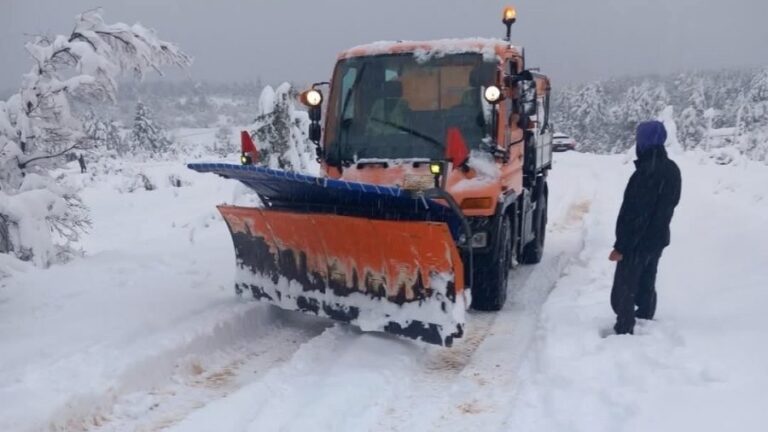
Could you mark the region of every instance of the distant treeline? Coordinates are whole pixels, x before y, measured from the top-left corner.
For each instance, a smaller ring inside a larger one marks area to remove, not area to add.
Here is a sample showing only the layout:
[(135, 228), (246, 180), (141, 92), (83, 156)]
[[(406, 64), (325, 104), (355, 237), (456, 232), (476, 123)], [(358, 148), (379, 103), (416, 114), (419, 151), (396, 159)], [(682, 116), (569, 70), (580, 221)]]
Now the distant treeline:
[(555, 89), (553, 97), (553, 120), (558, 130), (572, 135), (579, 142), (581, 151), (604, 153), (621, 152), (632, 146), (635, 126), (639, 121), (655, 118), (672, 107), (672, 116), (677, 126), (677, 137), (683, 148), (689, 149), (722, 144), (712, 138), (724, 136), (723, 131), (727, 131), (728, 141), (743, 154), (753, 159), (768, 160), (768, 67), (764, 68), (693, 72), (677, 74), (618, 78)]

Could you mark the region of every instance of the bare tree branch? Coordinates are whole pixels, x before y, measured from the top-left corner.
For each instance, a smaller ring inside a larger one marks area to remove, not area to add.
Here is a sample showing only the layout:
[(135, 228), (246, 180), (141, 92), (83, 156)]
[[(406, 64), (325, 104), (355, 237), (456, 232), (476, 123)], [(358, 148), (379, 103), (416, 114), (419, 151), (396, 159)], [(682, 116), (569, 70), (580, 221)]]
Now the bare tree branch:
[(79, 149), (79, 143), (76, 143), (62, 151), (54, 154), (48, 155), (38, 156), (30, 159), (24, 162), (18, 161), (18, 167), (23, 170), (31, 163), (40, 160), (49, 159), (59, 157), (75, 149)]
[(94, 51), (98, 51), (95, 45), (91, 40), (80, 33), (78, 32), (73, 32), (69, 39), (70, 43), (76, 40), (80, 40), (85, 42), (89, 44)]
[(117, 32), (96, 31), (95, 33), (99, 35), (102, 35), (106, 37), (110, 37), (115, 39), (121, 42), (128, 47), (133, 47), (133, 45), (128, 41), (121, 37), (117, 35)]

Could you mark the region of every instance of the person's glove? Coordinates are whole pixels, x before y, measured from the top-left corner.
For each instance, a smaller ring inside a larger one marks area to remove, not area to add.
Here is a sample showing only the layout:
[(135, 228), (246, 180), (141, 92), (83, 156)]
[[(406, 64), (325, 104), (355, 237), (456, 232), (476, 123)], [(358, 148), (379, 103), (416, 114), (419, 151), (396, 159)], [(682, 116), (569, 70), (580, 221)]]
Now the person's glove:
[(610, 254), (609, 256), (609, 260), (614, 262), (618, 262), (622, 260), (623, 256), (618, 250), (614, 249), (613, 249)]

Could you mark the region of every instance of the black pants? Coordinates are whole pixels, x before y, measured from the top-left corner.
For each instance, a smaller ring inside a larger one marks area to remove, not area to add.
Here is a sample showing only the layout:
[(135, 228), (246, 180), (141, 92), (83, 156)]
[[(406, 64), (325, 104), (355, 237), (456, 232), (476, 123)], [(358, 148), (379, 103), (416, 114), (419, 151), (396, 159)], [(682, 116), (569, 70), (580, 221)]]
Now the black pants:
[(657, 253), (638, 253), (626, 256), (617, 264), (611, 296), (611, 304), (614, 311), (617, 315), (617, 320), (614, 329), (617, 334), (633, 334), (635, 318), (652, 319), (655, 313), (657, 298), (655, 285), (658, 263), (662, 252)]

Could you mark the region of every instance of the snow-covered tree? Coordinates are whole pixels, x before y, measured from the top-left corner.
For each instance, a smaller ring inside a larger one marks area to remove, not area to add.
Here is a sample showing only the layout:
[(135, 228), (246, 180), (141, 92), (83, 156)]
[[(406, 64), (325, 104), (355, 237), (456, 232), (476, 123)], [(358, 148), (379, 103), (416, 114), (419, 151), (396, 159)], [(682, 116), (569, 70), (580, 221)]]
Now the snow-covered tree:
[(749, 97), (752, 102), (759, 103), (768, 102), (768, 67), (764, 67), (752, 78), (749, 88)]
[(309, 121), (307, 113), (296, 109), (295, 102), (298, 94), (289, 83), (284, 83), (274, 90), (269, 86), (264, 88), (259, 100), (259, 114), (254, 124), (252, 134), (262, 158), (269, 167), (292, 171), (307, 172), (313, 172), (317, 170), (314, 147), (308, 139), (307, 132)]
[(754, 131), (759, 129), (763, 129), (768, 133), (768, 66), (757, 72), (750, 82), (746, 100), (750, 106), (749, 116), (744, 120), (749, 130)]
[(691, 85), (688, 106), (682, 111), (678, 126), (679, 136), (682, 144), (685, 149), (690, 149), (702, 144), (707, 128), (708, 121), (705, 113), (708, 107), (706, 102), (704, 84), (702, 78), (697, 78)]
[(742, 94), (739, 100), (739, 107), (737, 124), (738, 130), (741, 135), (739, 139), (743, 152), (749, 157), (753, 159), (768, 161), (768, 67), (759, 70), (752, 78), (746, 94)]
[(609, 151), (614, 145), (608, 133), (608, 128), (612, 118), (605, 96), (603, 87), (600, 83), (594, 82), (586, 85), (575, 95), (576, 103), (572, 105), (569, 115), (572, 122), (572, 133), (581, 144), (583, 148), (590, 151), (603, 152)]
[(121, 155), (125, 154), (126, 150), (125, 144), (120, 131), (120, 124), (117, 122), (108, 120), (106, 123), (106, 133), (104, 142), (106, 150)]
[(231, 153), (235, 152), (236, 147), (232, 140), (233, 132), (232, 127), (225, 125), (218, 128), (216, 133), (214, 142), (211, 151), (221, 157), (224, 157)]
[(618, 140), (622, 147), (628, 147), (632, 144), (636, 127), (640, 122), (658, 118), (668, 104), (669, 97), (663, 84), (654, 85), (646, 79), (641, 84), (630, 86), (626, 92), (621, 103), (614, 107), (612, 116), (614, 123), (613, 128), (614, 140)]
[(69, 35), (38, 36), (24, 46), (33, 60), (33, 68), (23, 76), (20, 91), (4, 102), (0, 101), (0, 219), (1, 231), (9, 240), (0, 250), (44, 266), (63, 258), (72, 251), (79, 233), (88, 226), (87, 210), (75, 192), (57, 183), (48, 173), (62, 162), (62, 156), (87, 145), (82, 123), (71, 114), (70, 96), (99, 101), (114, 100), (117, 86), (117, 77), (123, 72), (130, 72), (140, 79), (147, 70), (157, 70), (166, 65), (188, 66), (192, 60), (174, 45), (157, 38), (154, 32), (138, 24), (108, 24), (103, 20), (101, 10), (96, 9), (77, 15), (74, 28)]
[(168, 152), (172, 149), (172, 142), (166, 135), (165, 131), (155, 119), (150, 109), (143, 103), (139, 101), (136, 108), (136, 112), (132, 129), (128, 138), (130, 151), (135, 154), (140, 154), (152, 156)]
[(684, 149), (691, 149), (702, 143), (706, 130), (707, 121), (703, 112), (698, 111), (695, 107), (690, 106), (685, 109), (682, 112), (679, 119), (679, 136)]
[(83, 120), (83, 130), (88, 147), (95, 152), (99, 153), (104, 152), (114, 154), (120, 154), (124, 153), (123, 142), (118, 124), (114, 121), (109, 120), (96, 114), (90, 109)]
[[(768, 161), (768, 68), (755, 70), (745, 69), (683, 73), (670, 76), (655, 76), (615, 78), (600, 82), (553, 88), (552, 113), (554, 124), (558, 131), (570, 134), (578, 140), (580, 150), (607, 153), (620, 151), (634, 143), (634, 131), (638, 122), (654, 118), (662, 119), (669, 129), (677, 129), (679, 139), (669, 146), (691, 149), (709, 146), (736, 145), (741, 153), (752, 159)], [(724, 129), (736, 128), (731, 138), (726, 138)]]

